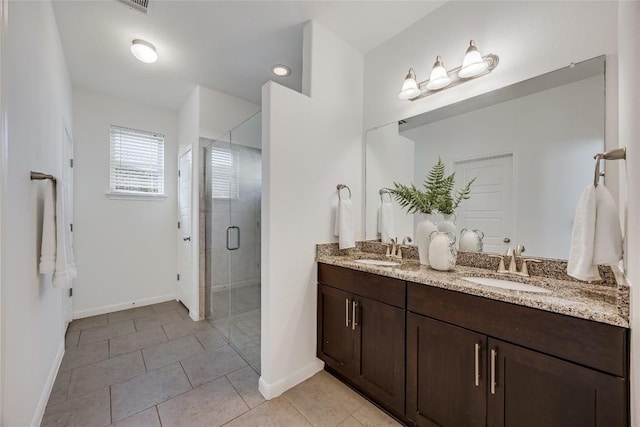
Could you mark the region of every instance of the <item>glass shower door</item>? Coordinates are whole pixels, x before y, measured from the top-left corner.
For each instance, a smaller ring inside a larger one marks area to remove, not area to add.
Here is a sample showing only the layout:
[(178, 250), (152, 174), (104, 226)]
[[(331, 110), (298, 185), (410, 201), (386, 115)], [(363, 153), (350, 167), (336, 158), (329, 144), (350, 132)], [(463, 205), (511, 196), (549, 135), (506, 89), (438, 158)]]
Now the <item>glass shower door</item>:
[(230, 150), (234, 166), (233, 174), (235, 178), (230, 184), (229, 223), (226, 233), (226, 240), (229, 259), (230, 284), (229, 289), (229, 342), (256, 371), (260, 372), (260, 320), (261, 298), (260, 274), (261, 270), (261, 223), (261, 116), (259, 112), (231, 132)]

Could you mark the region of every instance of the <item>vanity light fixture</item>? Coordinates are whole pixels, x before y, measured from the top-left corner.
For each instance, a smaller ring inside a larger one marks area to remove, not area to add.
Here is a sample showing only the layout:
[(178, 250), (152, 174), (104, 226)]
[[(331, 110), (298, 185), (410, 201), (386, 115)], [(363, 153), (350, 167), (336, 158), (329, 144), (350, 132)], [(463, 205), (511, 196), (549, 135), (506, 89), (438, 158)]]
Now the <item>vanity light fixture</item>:
[(280, 64), (272, 66), (272, 70), (273, 74), (279, 77), (283, 77), (288, 76), (291, 74), (291, 70), (288, 66)]
[(154, 46), (150, 43), (144, 40), (140, 39), (133, 39), (131, 46), (131, 52), (135, 58), (142, 62), (147, 63), (153, 63), (157, 61), (158, 55)]
[(477, 49), (475, 42), (471, 40), (464, 57), (462, 66), (446, 71), (441, 57), (437, 55), (429, 80), (427, 80), (417, 83), (416, 76), (414, 71), (411, 67), (403, 83), (401, 91), (398, 96), (401, 99), (405, 99), (413, 101), (417, 100), (449, 87), (453, 87), (470, 80), (490, 73), (499, 64), (499, 57), (491, 53), (483, 57)]

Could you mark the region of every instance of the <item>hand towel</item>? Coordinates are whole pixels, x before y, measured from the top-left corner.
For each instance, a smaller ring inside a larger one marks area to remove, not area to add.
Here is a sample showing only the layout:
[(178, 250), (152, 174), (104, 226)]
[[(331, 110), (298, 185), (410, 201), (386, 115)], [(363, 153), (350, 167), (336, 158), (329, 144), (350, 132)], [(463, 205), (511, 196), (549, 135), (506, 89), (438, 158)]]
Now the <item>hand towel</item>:
[(44, 207), (42, 227), (41, 253), (39, 267), (40, 274), (53, 274), (55, 270), (56, 250), (56, 241), (55, 194), (56, 188), (54, 180), (46, 180), (46, 185), (44, 199)]
[(379, 217), (378, 230), (381, 236), (381, 243), (388, 243), (390, 239), (395, 236), (395, 227), (393, 213), (393, 206), (391, 201), (382, 201), (379, 210)]
[(598, 270), (598, 264), (611, 264), (622, 260), (622, 235), (617, 210), (608, 189), (602, 185), (597, 186), (589, 185), (584, 190), (577, 205), (572, 232), (571, 244), (567, 270), (567, 274), (580, 280), (587, 281), (601, 280)]
[(56, 288), (67, 288), (71, 287), (71, 282), (77, 275), (71, 243), (70, 219), (66, 211), (66, 207), (65, 203), (67, 186), (63, 182), (59, 182), (54, 186), (57, 188), (56, 193), (56, 251), (55, 272), (53, 276), (53, 286)]
[(623, 252), (623, 242), (618, 210), (608, 189), (603, 185), (598, 185), (595, 192), (596, 208), (596, 221), (594, 251), (594, 256), (593, 263), (597, 265), (602, 264), (608, 265), (616, 263), (622, 260)]
[(351, 198), (345, 200), (339, 199), (336, 211), (336, 217), (334, 233), (339, 239), (339, 248), (343, 249), (355, 247), (355, 232), (353, 224), (353, 211)]

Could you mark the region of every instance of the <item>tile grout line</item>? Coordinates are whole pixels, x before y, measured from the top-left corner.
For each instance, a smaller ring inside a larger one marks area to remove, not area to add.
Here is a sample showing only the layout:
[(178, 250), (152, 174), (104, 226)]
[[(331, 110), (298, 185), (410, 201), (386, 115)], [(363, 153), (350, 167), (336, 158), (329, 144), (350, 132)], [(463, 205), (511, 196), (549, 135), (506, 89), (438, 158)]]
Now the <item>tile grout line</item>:
[(190, 385), (192, 390), (194, 390), (196, 389), (193, 385), (189, 376), (186, 372), (186, 371), (183, 365), (182, 364), (182, 360), (178, 362), (180, 365), (184, 374), (186, 377)]
[(158, 405), (156, 405), (154, 406), (156, 413), (156, 414), (158, 418), (159, 424), (160, 422), (160, 427), (163, 427), (162, 422), (162, 420), (160, 416), (159, 411)]
[(145, 370), (145, 373), (149, 373), (149, 371), (147, 367), (144, 355), (142, 351), (142, 349), (137, 350), (140, 352), (142, 359)]
[(109, 385), (109, 392), (110, 410), (110, 423), (113, 424), (113, 411), (112, 392), (112, 387), (113, 386)]

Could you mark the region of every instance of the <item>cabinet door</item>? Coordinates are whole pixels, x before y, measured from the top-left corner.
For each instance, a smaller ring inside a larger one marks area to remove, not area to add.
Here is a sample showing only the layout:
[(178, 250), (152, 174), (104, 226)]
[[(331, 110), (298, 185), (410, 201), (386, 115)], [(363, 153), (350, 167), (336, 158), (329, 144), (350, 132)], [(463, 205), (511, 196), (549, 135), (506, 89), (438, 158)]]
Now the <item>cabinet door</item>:
[[(578, 426), (582, 427), (595, 426), (610, 427), (627, 425), (626, 396), (626, 385), (623, 379), (497, 340), (489, 339), (489, 362), (491, 371), (492, 349), (495, 353), (495, 385), (493, 389), (489, 383), (488, 406), (488, 426), (537, 426), (554, 427)], [(492, 375), (490, 371), (490, 383)]]
[(406, 417), (420, 426), (484, 426), (486, 422), (486, 347), (487, 337), (461, 328), (408, 312), (407, 317), (407, 406)]
[(331, 287), (318, 284), (318, 329), (317, 356), (333, 369), (346, 377), (350, 377), (352, 373), (353, 347), (353, 333), (351, 319), (352, 296), (348, 293)]
[(404, 414), (405, 374), (405, 345), (404, 341), (405, 321), (405, 310), (362, 297), (356, 296), (354, 303), (355, 342), (354, 351), (354, 372), (353, 381), (364, 390), (385, 406), (400, 414)]

